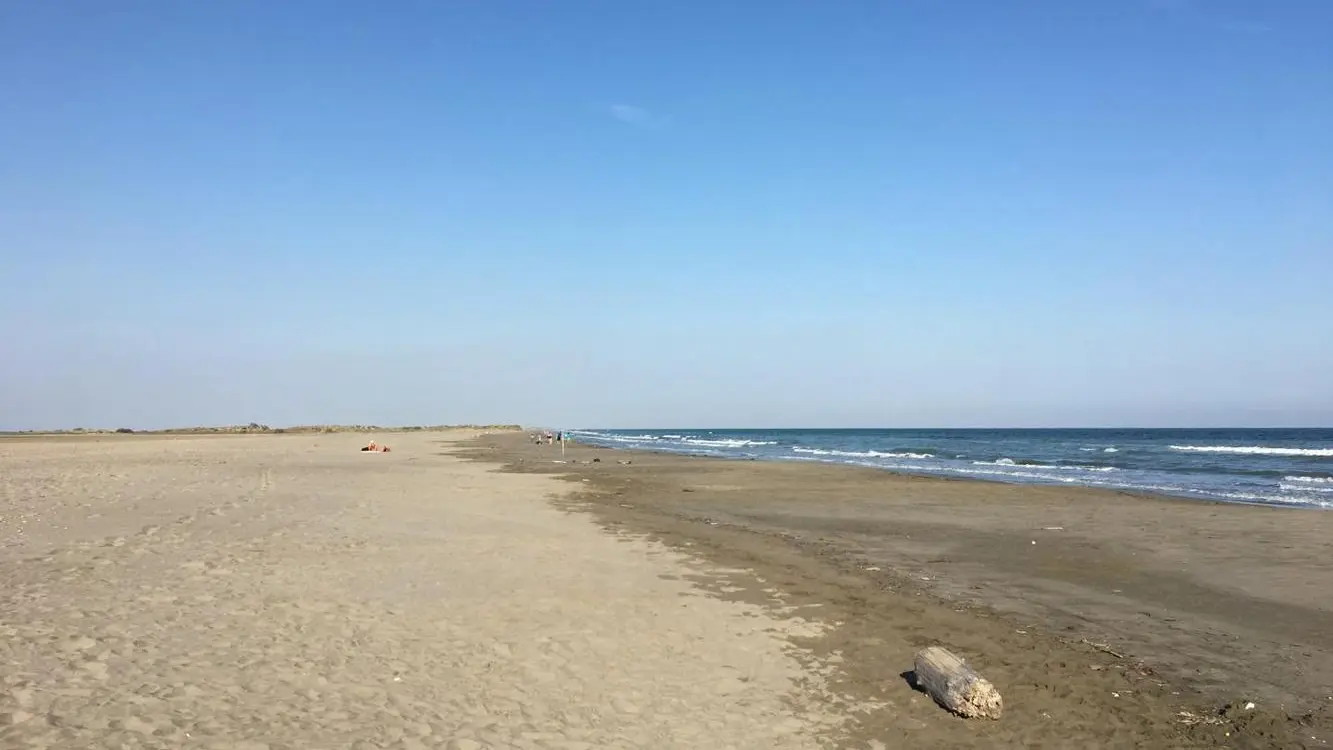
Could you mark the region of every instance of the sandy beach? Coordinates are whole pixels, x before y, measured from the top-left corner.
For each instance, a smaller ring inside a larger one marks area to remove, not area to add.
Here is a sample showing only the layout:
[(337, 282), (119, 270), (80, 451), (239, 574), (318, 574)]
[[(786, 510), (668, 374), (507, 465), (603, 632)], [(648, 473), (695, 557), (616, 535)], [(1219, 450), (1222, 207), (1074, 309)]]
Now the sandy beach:
[[(0, 438), (0, 562), (5, 578), (0, 623), (6, 668), (0, 699), (0, 748), (533, 748), (1326, 747), (1333, 730), (1331, 515), (1166, 500), (1096, 492), (920, 479), (846, 467), (725, 461), (532, 444), (522, 434), (424, 433), (374, 435), (394, 452), (359, 453), (369, 435), (108, 436)], [(1005, 717), (992, 723), (950, 716), (908, 683), (914, 650), (938, 643), (966, 656), (1005, 694)]]
[(387, 454), (360, 453), (365, 435), (24, 437), (0, 440), (0, 564), (6, 584), (0, 597), (4, 682), (0, 695), (0, 748), (435, 748), (811, 748), (835, 746), (853, 705), (829, 691), (822, 660), (792, 644), (791, 637), (817, 637), (823, 626), (794, 606), (776, 608), (711, 596), (707, 585), (724, 586), (727, 571), (628, 533), (608, 534), (585, 515), (558, 510), (550, 502), (573, 488), (553, 477), (496, 473), (493, 467), (446, 455), (466, 434), (375, 435), (395, 449)]
[[(512, 472), (558, 475), (587, 489), (576, 498), (607, 528), (630, 530), (749, 574), (784, 593), (789, 604), (818, 604), (829, 629), (809, 646), (818, 654), (838, 654), (843, 662), (830, 681), (840, 693), (883, 702), (882, 708), (854, 717), (852, 738), (933, 747), (1328, 747), (1333, 730), (1333, 513), (1213, 503), (1068, 487), (1040, 487), (916, 477), (839, 465), (726, 460), (572, 446), (566, 451), (507, 435), (477, 441), (473, 457), (506, 464)], [(902, 677), (918, 647), (942, 644), (966, 656), (996, 682), (1006, 697), (1006, 718), (990, 725), (954, 721), (912, 693)], [(767, 593), (759, 591), (726, 595), (761, 602)]]

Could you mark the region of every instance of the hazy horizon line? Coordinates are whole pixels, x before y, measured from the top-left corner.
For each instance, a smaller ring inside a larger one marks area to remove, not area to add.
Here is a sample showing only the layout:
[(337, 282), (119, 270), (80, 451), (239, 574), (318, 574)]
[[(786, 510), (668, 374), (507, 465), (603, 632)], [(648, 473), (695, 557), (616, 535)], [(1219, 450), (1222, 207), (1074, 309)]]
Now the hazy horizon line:
[(1321, 426), (1263, 425), (1262, 426), (1216, 425), (1189, 426), (1128, 426), (956, 426), (904, 427), (882, 426), (877, 427), (859, 426), (836, 427), (824, 426), (790, 427), (683, 427), (679, 426), (653, 427), (636, 426), (630, 427), (590, 427), (568, 428), (572, 430), (608, 430), (623, 431), (632, 430), (655, 431), (671, 430), (694, 431), (765, 431), (882, 430), (920, 431), (935, 430), (1077, 430), (1333, 430), (1333, 425)]

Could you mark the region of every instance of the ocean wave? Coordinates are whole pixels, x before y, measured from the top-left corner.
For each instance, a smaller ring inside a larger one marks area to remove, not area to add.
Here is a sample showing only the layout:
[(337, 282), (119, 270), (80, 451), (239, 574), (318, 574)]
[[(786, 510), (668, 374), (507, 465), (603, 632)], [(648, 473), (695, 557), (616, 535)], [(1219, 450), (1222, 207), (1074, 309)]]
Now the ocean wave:
[(1119, 449), (1115, 447), (1108, 447), (1103, 449), (1103, 453), (1115, 453), (1119, 452)]
[(1088, 485), (1104, 487), (1112, 489), (1158, 493), (1172, 495), (1201, 497), (1205, 499), (1232, 501), (1248, 504), (1294, 506), (1329, 509), (1333, 507), (1333, 501), (1325, 501), (1288, 495), (1227, 491), (1214, 489), (1165, 485), (1088, 481)]
[(762, 441), (742, 439), (716, 438), (701, 438), (679, 434), (650, 434), (624, 435), (585, 430), (570, 430), (569, 435), (617, 443), (639, 444), (650, 443), (660, 446), (672, 444), (716, 448), (737, 448), (757, 446), (774, 445), (777, 441)]
[(1308, 493), (1333, 494), (1333, 486), (1320, 486), (1316, 484), (1292, 483), (1283, 482), (1279, 484), (1279, 488), (1285, 491), (1303, 493)]
[(1089, 486), (1118, 490), (1137, 491), (1183, 496), (1201, 497), (1207, 499), (1232, 501), (1251, 504), (1311, 507), (1328, 509), (1333, 507), (1333, 501), (1324, 501), (1288, 495), (1263, 494), (1171, 485), (1164, 485), (1090, 480), (1083, 483)]
[(1201, 496), (1210, 499), (1236, 501), (1249, 504), (1292, 506), (1329, 509), (1333, 507), (1333, 502), (1286, 495), (1260, 494), (1245, 492), (1230, 492), (1192, 488), (1182, 488), (1169, 493)]
[(882, 452), (873, 450), (861, 452), (818, 449), (798, 446), (792, 448), (792, 452), (821, 456), (832, 456), (848, 458), (897, 458), (920, 459), (934, 458), (933, 454), (902, 452)]
[(1033, 463), (1018, 461), (1008, 458), (1002, 458), (995, 461), (973, 461), (972, 465), (985, 466), (998, 466), (1013, 467), (1030, 470), (1084, 471), (1097, 472), (1107, 472), (1116, 471), (1117, 467), (1105, 466), (1059, 465)]
[(777, 443), (774, 441), (758, 441), (742, 439), (715, 439), (693, 438), (687, 437), (681, 439), (681, 442), (691, 445), (726, 448), (732, 448), (773, 445)]
[[(1204, 488), (1170, 484), (1162, 484), (1106, 479), (1095, 479), (1087, 476), (1046, 474), (1025, 470), (1033, 467), (1014, 464), (1014, 471), (1000, 469), (966, 468), (938, 465), (905, 465), (894, 469), (937, 475), (956, 475), (1001, 479), (1024, 479), (1045, 482), (1121, 491), (1140, 492), (1258, 504), (1333, 509), (1333, 500), (1316, 499), (1298, 493), (1288, 494), (1262, 494), (1254, 492), (1229, 491), (1218, 488)], [(1279, 488), (1286, 492), (1294, 492), (1286, 488)]]
[(1333, 476), (1284, 476), (1282, 481), (1289, 482), (1294, 482), (1316, 484), (1326, 484), (1333, 485)]
[[(1333, 509), (1333, 501), (1326, 501), (1282, 495), (1259, 495), (1247, 493), (1209, 492), (1204, 496), (1257, 504), (1291, 506), (1312, 507), (1316, 508)], [(1194, 490), (1190, 492), (1199, 492)]]
[[(1014, 465), (1015, 471), (998, 468), (971, 468), (943, 465), (904, 465), (892, 467), (894, 471), (918, 472), (934, 475), (956, 475), (983, 477), (993, 477), (1007, 479), (1026, 479), (1052, 483), (1079, 485), (1108, 484), (1073, 475), (1046, 474), (1029, 470), (1037, 467)], [(851, 462), (855, 464), (878, 468), (885, 468), (868, 462)], [(993, 463), (988, 465), (1004, 467), (1011, 465)], [(980, 464), (985, 466), (985, 462), (974, 462), (974, 466)]]
[(615, 442), (627, 442), (632, 443), (653, 442), (659, 440), (656, 436), (644, 434), (642, 435), (617, 435), (585, 430), (569, 430), (567, 434), (578, 437)]
[(1315, 457), (1333, 457), (1333, 448), (1296, 448), (1253, 446), (1212, 446), (1170, 445), (1170, 449), (1178, 451), (1191, 452), (1214, 453), (1246, 455), (1302, 456)]
[[(1218, 488), (1207, 488), (1108, 479), (1097, 479), (1087, 475), (1051, 474), (1029, 471), (1033, 467), (1014, 464), (1012, 470), (1003, 464), (996, 464), (996, 469), (977, 466), (966, 468), (941, 464), (905, 464), (891, 468), (895, 471), (904, 471), (930, 475), (961, 476), (993, 481), (1033, 480), (1050, 484), (1080, 486), (1118, 491), (1139, 492), (1254, 504), (1327, 509), (1333, 509), (1333, 500), (1314, 499), (1308, 494), (1301, 494), (1298, 490), (1309, 488), (1279, 489), (1290, 494), (1274, 494), (1225, 490)], [(851, 461), (852, 464), (876, 468), (885, 467), (868, 461)], [(819, 460), (814, 457), (790, 456), (791, 460)]]

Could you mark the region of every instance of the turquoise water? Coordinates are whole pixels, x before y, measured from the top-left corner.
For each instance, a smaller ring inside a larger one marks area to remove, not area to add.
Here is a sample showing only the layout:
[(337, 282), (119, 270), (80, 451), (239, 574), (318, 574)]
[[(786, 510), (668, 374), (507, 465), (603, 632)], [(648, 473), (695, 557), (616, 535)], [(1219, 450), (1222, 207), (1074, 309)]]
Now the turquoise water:
[(569, 435), (578, 441), (606, 446), (737, 458), (844, 463), (915, 474), (951, 476), (1015, 483), (1088, 486), (1245, 503), (1333, 509), (1333, 429), (1077, 429), (1015, 430), (801, 429), (767, 430), (646, 430), (570, 430)]

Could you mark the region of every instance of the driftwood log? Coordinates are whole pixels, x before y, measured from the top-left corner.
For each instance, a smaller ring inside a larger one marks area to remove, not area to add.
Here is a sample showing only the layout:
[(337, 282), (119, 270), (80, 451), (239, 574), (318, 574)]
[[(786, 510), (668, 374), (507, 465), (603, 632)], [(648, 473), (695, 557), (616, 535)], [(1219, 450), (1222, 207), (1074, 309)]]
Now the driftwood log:
[(917, 652), (914, 662), (915, 683), (944, 708), (966, 718), (982, 718), (999, 719), (1002, 712), (1002, 698), (993, 685), (965, 663), (963, 659), (940, 647), (929, 647)]

